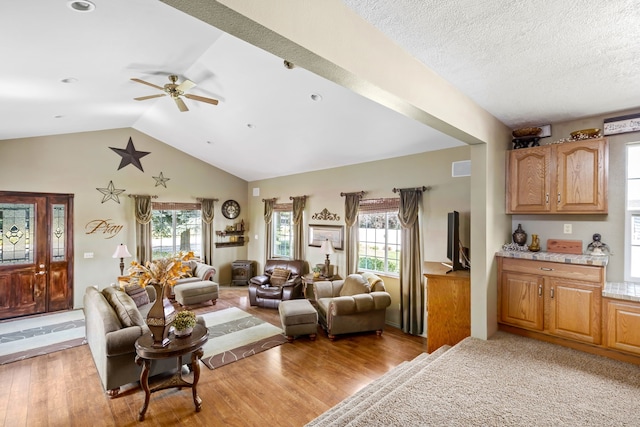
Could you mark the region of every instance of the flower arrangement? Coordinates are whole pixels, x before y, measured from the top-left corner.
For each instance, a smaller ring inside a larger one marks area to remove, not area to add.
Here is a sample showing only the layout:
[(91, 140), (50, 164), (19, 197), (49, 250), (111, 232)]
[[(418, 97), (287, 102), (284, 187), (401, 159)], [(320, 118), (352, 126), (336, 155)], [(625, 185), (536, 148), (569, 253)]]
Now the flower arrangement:
[(179, 312), (178, 313), (173, 321), (173, 325), (176, 330), (181, 331), (185, 330), (189, 328), (193, 328), (196, 324), (196, 316), (194, 312), (188, 310), (184, 310)]
[(184, 253), (183, 251), (175, 255), (155, 260), (151, 262), (147, 261), (144, 266), (136, 261), (132, 261), (128, 270), (131, 275), (131, 283), (136, 283), (144, 287), (153, 282), (162, 285), (167, 285), (174, 286), (180, 278), (186, 276), (191, 269), (182, 262), (195, 258), (193, 252)]

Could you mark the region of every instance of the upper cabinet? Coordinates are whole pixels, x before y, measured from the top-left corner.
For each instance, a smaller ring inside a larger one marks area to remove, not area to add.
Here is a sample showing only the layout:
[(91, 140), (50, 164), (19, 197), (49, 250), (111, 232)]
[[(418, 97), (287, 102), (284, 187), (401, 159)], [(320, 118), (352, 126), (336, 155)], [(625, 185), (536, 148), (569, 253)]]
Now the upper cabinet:
[(567, 213), (576, 214), (608, 214), (607, 193), (608, 167), (608, 141), (604, 138), (598, 138), (508, 151), (506, 209), (507, 213), (528, 214)]

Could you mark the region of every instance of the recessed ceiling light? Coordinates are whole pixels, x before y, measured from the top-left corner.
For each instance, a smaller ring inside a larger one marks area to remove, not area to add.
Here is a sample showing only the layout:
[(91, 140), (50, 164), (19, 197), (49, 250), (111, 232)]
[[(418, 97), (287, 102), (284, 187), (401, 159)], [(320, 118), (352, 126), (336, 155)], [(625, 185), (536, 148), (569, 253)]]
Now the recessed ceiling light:
[(61, 80), (62, 83), (74, 83), (78, 82), (78, 79), (73, 77), (69, 77)]
[(55, 119), (63, 118), (65, 116), (61, 115), (57, 115), (53, 116)]
[(322, 101), (323, 98), (322, 97), (320, 94), (314, 93), (315, 94), (311, 94), (310, 96), (313, 101), (318, 101), (316, 102)]
[(67, 2), (68, 7), (73, 10), (79, 12), (90, 12), (94, 10), (95, 8), (95, 4), (90, 1), (86, 0), (72, 0)]
[(212, 143), (213, 145), (213, 142), (209, 140), (207, 140), (206, 143), (211, 145)]

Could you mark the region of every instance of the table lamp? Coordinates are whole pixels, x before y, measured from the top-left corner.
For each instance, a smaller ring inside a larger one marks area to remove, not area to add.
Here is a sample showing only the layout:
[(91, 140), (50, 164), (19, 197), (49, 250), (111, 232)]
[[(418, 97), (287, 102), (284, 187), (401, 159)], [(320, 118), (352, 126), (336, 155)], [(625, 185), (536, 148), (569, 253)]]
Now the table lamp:
[(128, 258), (132, 256), (129, 252), (127, 246), (123, 244), (119, 244), (116, 249), (112, 257), (115, 258), (120, 258), (120, 275), (123, 276), (124, 268), (124, 258)]
[(322, 243), (321, 248), (321, 252), (326, 255), (326, 258), (324, 264), (324, 270), (322, 274), (323, 277), (329, 277), (330, 273), (330, 264), (329, 255), (335, 253), (335, 252), (334, 248), (330, 240), (327, 239)]

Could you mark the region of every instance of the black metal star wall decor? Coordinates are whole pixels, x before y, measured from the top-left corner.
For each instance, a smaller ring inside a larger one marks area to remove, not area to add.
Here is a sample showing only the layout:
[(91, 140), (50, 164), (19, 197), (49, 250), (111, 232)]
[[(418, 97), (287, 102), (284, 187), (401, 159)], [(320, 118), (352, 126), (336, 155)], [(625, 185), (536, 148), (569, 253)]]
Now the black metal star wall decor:
[(148, 152), (137, 151), (134, 146), (130, 136), (126, 149), (122, 149), (113, 147), (108, 147), (112, 150), (118, 154), (122, 157), (118, 170), (121, 169), (129, 164), (133, 164), (135, 166), (140, 170), (144, 172), (140, 159), (147, 155), (151, 153)]
[(171, 179), (169, 178), (164, 177), (162, 172), (160, 172), (159, 176), (153, 176), (153, 177), (156, 181), (155, 187), (156, 185), (156, 187), (160, 185), (164, 186), (167, 189), (166, 182)]
[(109, 200), (113, 200), (120, 204), (118, 196), (126, 190), (124, 189), (116, 189), (112, 181), (111, 180), (106, 188), (95, 188), (99, 191), (104, 195), (102, 201), (104, 203)]

